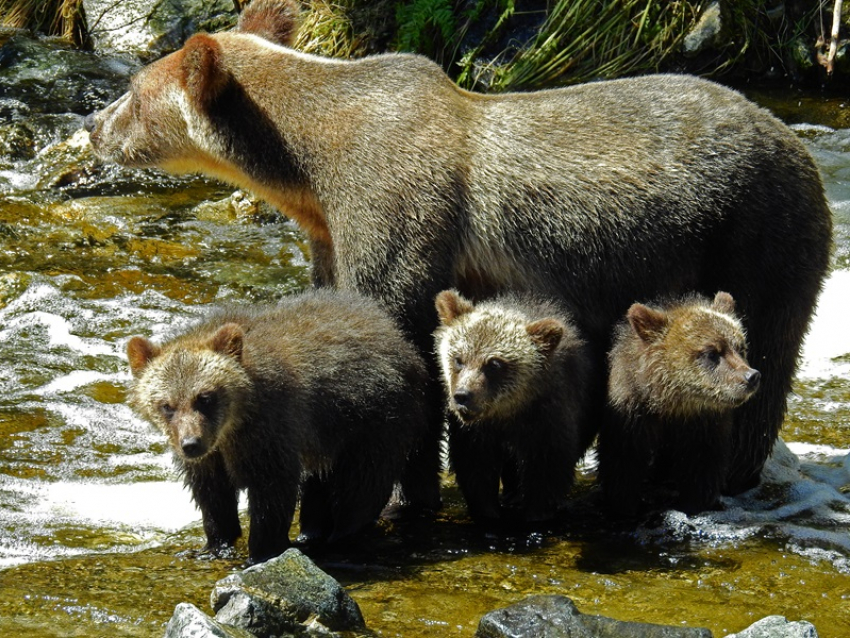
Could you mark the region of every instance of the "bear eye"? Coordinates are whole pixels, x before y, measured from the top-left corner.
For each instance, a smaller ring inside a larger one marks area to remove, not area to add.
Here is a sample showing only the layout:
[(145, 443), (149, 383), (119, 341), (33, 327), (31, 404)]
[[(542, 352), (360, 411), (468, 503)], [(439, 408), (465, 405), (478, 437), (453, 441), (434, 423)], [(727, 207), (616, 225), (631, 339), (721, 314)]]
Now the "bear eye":
[(454, 370), (458, 371), (462, 369), (463, 369), (464, 365), (465, 365), (463, 359), (459, 356), (455, 356), (452, 361), (452, 363)]
[(716, 367), (720, 364), (721, 358), (721, 353), (717, 348), (711, 347), (704, 350), (700, 353), (700, 357), (705, 361), (705, 363), (712, 367)]
[(485, 362), (483, 369), (486, 375), (491, 376), (495, 376), (497, 377), (503, 375), (507, 370), (508, 364), (505, 360), (498, 358), (491, 358)]
[(166, 421), (170, 421), (173, 417), (175, 413), (175, 408), (171, 405), (167, 403), (163, 403), (158, 406), (159, 412)]
[(204, 392), (197, 396), (194, 402), (195, 409), (209, 419), (212, 419), (218, 407), (218, 395), (214, 392)]

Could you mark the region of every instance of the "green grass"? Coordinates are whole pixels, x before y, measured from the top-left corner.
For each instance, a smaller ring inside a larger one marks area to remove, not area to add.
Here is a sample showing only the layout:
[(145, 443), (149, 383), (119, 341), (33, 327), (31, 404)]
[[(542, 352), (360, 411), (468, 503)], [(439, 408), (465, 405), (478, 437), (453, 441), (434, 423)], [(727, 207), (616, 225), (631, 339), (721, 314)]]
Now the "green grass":
[(79, 46), (84, 45), (88, 39), (82, 0), (0, 0), (0, 26), (27, 29), (60, 37)]

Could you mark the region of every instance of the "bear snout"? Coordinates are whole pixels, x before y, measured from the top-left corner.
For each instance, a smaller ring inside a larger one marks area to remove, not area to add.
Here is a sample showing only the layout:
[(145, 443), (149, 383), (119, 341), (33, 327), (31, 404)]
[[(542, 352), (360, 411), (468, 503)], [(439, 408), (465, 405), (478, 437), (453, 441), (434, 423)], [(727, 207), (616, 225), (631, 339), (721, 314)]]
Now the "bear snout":
[(759, 388), (761, 377), (761, 373), (757, 370), (751, 369), (746, 372), (744, 376), (747, 388), (749, 392), (753, 393)]
[(475, 404), (475, 398), (473, 392), (466, 388), (461, 388), (456, 390), (452, 395), (452, 408), (462, 419), (467, 420), (473, 417), (477, 411)]
[(96, 112), (92, 112), (85, 116), (83, 123), (84, 128), (87, 132), (91, 133), (95, 129), (96, 125)]
[(184, 456), (191, 459), (195, 459), (204, 455), (206, 451), (206, 446), (200, 437), (196, 436), (187, 436), (182, 438), (180, 442), (181, 450)]

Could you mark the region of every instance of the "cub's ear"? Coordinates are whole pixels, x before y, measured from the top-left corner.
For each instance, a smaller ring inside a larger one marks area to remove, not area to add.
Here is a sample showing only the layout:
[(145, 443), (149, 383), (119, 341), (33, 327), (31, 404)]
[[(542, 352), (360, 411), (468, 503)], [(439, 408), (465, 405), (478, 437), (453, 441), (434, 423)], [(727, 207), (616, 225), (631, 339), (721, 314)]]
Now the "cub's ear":
[(472, 311), (475, 308), (473, 303), (459, 294), (456, 290), (451, 289), (440, 292), (435, 299), (435, 303), (439, 319), (442, 325), (447, 325), (451, 323), (460, 316)]
[(145, 338), (137, 336), (132, 338), (128, 343), (127, 348), (127, 354), (131, 372), (134, 377), (138, 377), (151, 360), (156, 357), (161, 353), (160, 347), (155, 345)]
[(235, 30), (240, 32), (253, 34), (280, 45), (290, 46), (293, 40), (298, 27), (298, 19), (301, 7), (296, 0), (253, 0), (241, 13)]
[(181, 66), (183, 86), (189, 98), (200, 110), (204, 111), (221, 93), (231, 80), (231, 75), (220, 66), (220, 46), (213, 38), (205, 34), (198, 34), (191, 37), (185, 44), (182, 50), (183, 57)]
[(726, 292), (720, 291), (716, 293), (712, 306), (714, 309), (720, 312), (728, 313), (730, 314), (734, 312), (735, 308), (735, 302), (732, 296)]
[(229, 356), (235, 357), (239, 361), (243, 351), (244, 331), (242, 327), (235, 323), (227, 323), (220, 328), (212, 338), (210, 344), (213, 351)]
[(552, 354), (562, 340), (565, 330), (564, 324), (558, 320), (553, 318), (547, 318), (533, 322), (526, 326), (526, 331), (536, 346), (544, 356), (548, 356)]
[(660, 336), (667, 324), (667, 315), (662, 311), (652, 309), (642, 304), (636, 303), (629, 308), (627, 314), (627, 318), (634, 332), (645, 342), (651, 342)]

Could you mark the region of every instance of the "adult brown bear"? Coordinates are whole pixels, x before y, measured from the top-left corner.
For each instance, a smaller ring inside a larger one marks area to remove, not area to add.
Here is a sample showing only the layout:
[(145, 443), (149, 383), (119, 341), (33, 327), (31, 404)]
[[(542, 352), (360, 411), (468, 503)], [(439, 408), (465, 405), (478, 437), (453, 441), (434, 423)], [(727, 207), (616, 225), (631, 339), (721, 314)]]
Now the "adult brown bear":
[[(129, 92), (85, 121), (98, 156), (129, 166), (157, 166), (169, 171), (201, 172), (254, 191), (297, 221), (312, 241), (314, 282), (363, 292), (383, 299), (423, 352), (429, 352), (437, 319), (432, 300), (439, 291), (453, 287), (474, 300), (503, 290), (520, 290), (562, 299), (602, 361), (608, 349), (612, 328), (635, 300), (726, 290), (736, 298), (750, 341), (750, 362), (764, 374), (760, 394), (736, 411), (735, 450), (728, 488), (734, 492), (754, 485), (781, 426), (799, 352), (830, 258), (831, 218), (817, 169), (802, 143), (777, 119), (729, 89), (689, 76), (658, 75), (521, 94), (479, 95), (458, 89), (435, 63), (414, 55), (380, 55), (353, 61), (323, 59), (287, 48), (297, 10), (290, 0), (256, 0), (247, 7), (235, 32), (192, 36), (184, 48), (146, 67), (133, 79)], [(604, 378), (597, 382), (598, 405), (604, 401)]]

